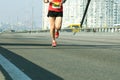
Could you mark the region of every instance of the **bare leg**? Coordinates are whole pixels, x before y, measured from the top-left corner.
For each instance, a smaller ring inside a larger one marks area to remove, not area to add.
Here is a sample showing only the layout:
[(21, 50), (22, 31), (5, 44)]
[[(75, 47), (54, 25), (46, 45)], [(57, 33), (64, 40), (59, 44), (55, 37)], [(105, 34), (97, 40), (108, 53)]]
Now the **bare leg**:
[(52, 41), (55, 41), (55, 17), (49, 17), (50, 25), (50, 32), (52, 39)]
[(55, 28), (57, 31), (58, 33), (60, 29), (61, 29), (62, 23), (62, 17), (56, 17), (55, 24)]

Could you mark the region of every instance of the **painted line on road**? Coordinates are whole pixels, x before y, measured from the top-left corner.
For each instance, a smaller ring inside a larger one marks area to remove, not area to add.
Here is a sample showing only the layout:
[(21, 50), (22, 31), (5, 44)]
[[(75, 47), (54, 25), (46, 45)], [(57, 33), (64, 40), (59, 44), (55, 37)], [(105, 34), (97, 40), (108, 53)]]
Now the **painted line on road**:
[(13, 64), (3, 56), (0, 54), (0, 65), (3, 67), (13, 80), (33, 80), (30, 78), (24, 73)]

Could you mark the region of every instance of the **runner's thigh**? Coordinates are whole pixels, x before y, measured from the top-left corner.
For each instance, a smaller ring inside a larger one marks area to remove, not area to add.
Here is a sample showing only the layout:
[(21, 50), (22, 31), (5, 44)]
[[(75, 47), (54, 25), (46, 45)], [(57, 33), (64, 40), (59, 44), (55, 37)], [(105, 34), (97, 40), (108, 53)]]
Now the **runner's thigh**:
[(55, 24), (56, 28), (60, 28), (62, 24), (62, 17), (56, 17)]

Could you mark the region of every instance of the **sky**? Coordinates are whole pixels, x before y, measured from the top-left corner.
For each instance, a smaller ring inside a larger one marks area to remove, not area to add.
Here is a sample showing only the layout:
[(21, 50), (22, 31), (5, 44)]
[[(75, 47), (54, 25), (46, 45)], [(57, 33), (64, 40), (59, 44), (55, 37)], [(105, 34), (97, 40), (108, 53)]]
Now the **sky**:
[(41, 16), (43, 15), (41, 15), (42, 11), (41, 13), (42, 7), (41, 9), (42, 1), (43, 0), (0, 0), (0, 22), (4, 22), (11, 23), (11, 24), (15, 23), (19, 21), (19, 22), (23, 21), (22, 22), (26, 21), (30, 21), (32, 18), (32, 8), (33, 6), (34, 21), (38, 24), (36, 25), (40, 25)]

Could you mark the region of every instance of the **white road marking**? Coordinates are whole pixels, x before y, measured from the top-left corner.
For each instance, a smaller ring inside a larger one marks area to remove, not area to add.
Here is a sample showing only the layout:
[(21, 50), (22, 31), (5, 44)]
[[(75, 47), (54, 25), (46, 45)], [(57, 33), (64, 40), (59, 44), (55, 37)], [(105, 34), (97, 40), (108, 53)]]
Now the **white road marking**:
[(30, 78), (24, 73), (13, 64), (3, 56), (0, 54), (0, 64), (6, 71), (11, 77), (13, 80), (33, 80)]

